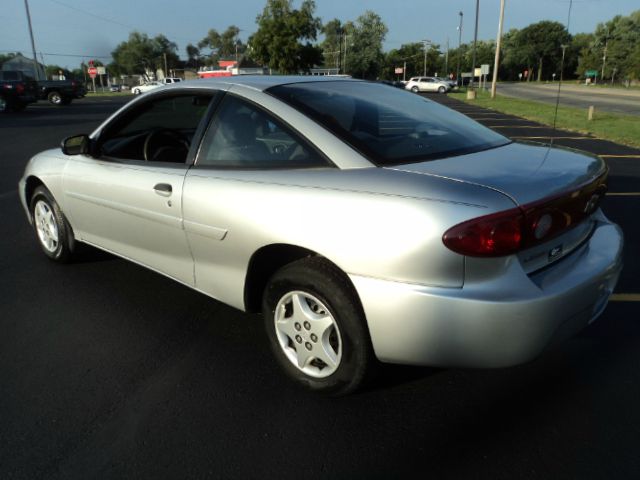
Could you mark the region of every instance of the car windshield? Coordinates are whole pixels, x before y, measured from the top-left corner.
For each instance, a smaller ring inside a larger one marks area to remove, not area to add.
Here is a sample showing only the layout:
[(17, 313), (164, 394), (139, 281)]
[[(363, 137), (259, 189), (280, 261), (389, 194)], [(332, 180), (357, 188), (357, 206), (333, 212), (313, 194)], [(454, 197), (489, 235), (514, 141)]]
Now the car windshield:
[(471, 153), (508, 144), (509, 140), (463, 115), (418, 95), (371, 82), (345, 81), (311, 82), (282, 85), (270, 88), (266, 91), (304, 113), (334, 133), (379, 166), (397, 165)]

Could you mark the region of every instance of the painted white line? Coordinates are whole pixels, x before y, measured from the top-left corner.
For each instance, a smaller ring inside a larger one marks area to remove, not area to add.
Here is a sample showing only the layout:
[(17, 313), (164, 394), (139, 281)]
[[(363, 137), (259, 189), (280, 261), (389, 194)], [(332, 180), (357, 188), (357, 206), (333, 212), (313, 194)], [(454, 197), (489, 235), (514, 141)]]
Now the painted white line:
[(492, 125), (489, 127), (494, 128), (518, 128), (525, 129), (523, 128), (538, 129), (548, 129), (552, 130), (553, 128), (554, 127), (546, 126), (539, 126), (535, 125), (531, 126), (523, 125)]
[(617, 155), (601, 154), (600, 157), (605, 158), (640, 158), (640, 154), (622, 155)]
[(8, 192), (0, 193), (0, 199), (11, 198), (9, 197), (17, 196), (17, 190), (13, 190)]
[(640, 300), (640, 294), (635, 294), (622, 293), (618, 294), (612, 294), (609, 301), (624, 302), (639, 302)]
[(559, 139), (582, 140), (594, 140), (594, 138), (590, 137), (586, 137), (564, 136), (513, 136), (510, 138), (525, 139)]
[(640, 196), (640, 192), (608, 192), (607, 191), (606, 196)]

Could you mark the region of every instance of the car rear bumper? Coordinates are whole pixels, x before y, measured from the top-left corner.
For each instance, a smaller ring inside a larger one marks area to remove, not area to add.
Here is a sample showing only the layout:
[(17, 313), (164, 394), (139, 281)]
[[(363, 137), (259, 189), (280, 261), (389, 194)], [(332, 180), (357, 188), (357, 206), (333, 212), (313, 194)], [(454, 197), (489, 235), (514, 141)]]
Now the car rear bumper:
[(382, 362), (419, 365), (475, 367), (506, 367), (532, 360), (553, 342), (574, 335), (602, 313), (617, 282), (622, 266), (623, 235), (619, 227), (601, 216), (590, 238), (574, 252), (552, 266), (531, 275), (525, 273), (516, 259), (510, 261), (505, 274), (489, 283), (467, 284), (461, 289), (429, 287), (350, 275), (362, 301), (376, 355)]

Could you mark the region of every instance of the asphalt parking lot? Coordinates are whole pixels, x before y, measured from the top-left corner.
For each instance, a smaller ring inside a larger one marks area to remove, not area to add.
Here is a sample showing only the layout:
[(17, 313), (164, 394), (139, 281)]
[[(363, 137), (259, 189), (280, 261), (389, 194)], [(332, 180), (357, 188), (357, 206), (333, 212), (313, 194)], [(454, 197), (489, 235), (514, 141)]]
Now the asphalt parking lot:
[(626, 236), (625, 267), (614, 298), (601, 318), (578, 336), (549, 351), (533, 363), (509, 369), (483, 370), (386, 367), (375, 387), (343, 399), (324, 398), (301, 392), (281, 375), (270, 354), (260, 319), (227, 307), (159, 275), (115, 257), (87, 249), (76, 264), (61, 267), (48, 262), (40, 252), (17, 198), (17, 182), (29, 157), (45, 148), (55, 148), (64, 136), (91, 131), (129, 97), (81, 100), (64, 109), (38, 103), (20, 114), (0, 115), (0, 215), (5, 232), (0, 238), (0, 402), (0, 479), (181, 478), (399, 478), (408, 477), (509, 479), (518, 478), (638, 478), (640, 474), (640, 292), (638, 250), (640, 243), (640, 150), (549, 128), (438, 96), (430, 96), (515, 139), (545, 142), (551, 136), (555, 143), (599, 153), (611, 167), (610, 192), (603, 207), (607, 215), (622, 226)]

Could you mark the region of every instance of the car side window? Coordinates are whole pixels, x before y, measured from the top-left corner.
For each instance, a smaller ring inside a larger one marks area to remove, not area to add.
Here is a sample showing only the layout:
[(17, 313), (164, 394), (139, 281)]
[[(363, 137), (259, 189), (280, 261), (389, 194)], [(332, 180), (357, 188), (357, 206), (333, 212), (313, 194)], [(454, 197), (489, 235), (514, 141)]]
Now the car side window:
[(163, 96), (148, 101), (136, 107), (99, 138), (99, 150), (103, 156), (123, 159), (175, 163), (185, 163), (195, 133), (213, 97), (211, 94), (190, 93), (167, 97)]
[(325, 167), (330, 165), (317, 151), (281, 121), (257, 106), (228, 93), (222, 101), (215, 117), (204, 138), (196, 164), (199, 167), (263, 169)]

